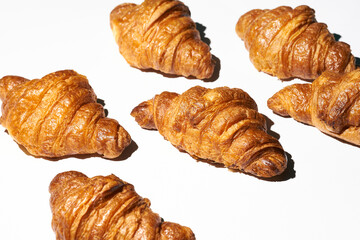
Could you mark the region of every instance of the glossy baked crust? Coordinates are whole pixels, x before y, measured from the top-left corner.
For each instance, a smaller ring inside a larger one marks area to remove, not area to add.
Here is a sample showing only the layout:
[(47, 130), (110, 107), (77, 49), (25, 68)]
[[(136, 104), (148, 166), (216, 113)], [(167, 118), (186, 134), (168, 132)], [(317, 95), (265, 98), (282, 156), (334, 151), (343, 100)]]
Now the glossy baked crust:
[(90, 239), (113, 240), (138, 240), (142, 239), (155, 240), (195, 240), (195, 237), (191, 229), (172, 222), (164, 222), (159, 215), (153, 212), (150, 208), (150, 201), (138, 195), (135, 191), (133, 185), (123, 181), (114, 175), (104, 176), (98, 176), (90, 178), (79, 172), (71, 171), (58, 174), (51, 182), (49, 189), (51, 195), (50, 204), (53, 216), (52, 221), (52, 227), (56, 235), (56, 240), (86, 240)]
[(316, 127), (323, 132), (335, 137), (360, 146), (360, 68), (351, 72), (342, 74), (326, 71), (311, 84), (294, 84), (286, 87), (278, 92), (268, 100), (268, 107), (278, 114), (284, 116), (290, 116), (296, 120)]
[(195, 158), (206, 159), (223, 164), (228, 168), (240, 170), (261, 177), (270, 177), (281, 174), (287, 166), (287, 160), (283, 150), (278, 140), (268, 134), (265, 117), (258, 112), (256, 103), (248, 94), (240, 89), (224, 87), (209, 89), (197, 86), (181, 94), (169, 92), (164, 92), (150, 100), (144, 102), (134, 108), (131, 114), (142, 128), (155, 129), (176, 147), (180, 150), (186, 151)]
[(107, 158), (114, 158), (120, 155), (126, 146), (130, 144), (131, 140), (130, 136), (122, 126), (116, 120), (105, 117), (104, 109), (101, 104), (97, 103), (97, 98), (86, 77), (71, 70), (65, 70), (49, 74), (40, 79), (29, 80), (18, 76), (6, 76), (0, 79), (0, 98), (2, 102), (2, 115), (0, 121), (14, 140), (25, 148), (31, 155), (46, 157), (61, 157), (69, 155), (98, 153)]
[(248, 12), (241, 16), (236, 25), (236, 31), (239, 37), (244, 41), (246, 49), (249, 51), (250, 59), (256, 68), (259, 70), (282, 79), (286, 79), (296, 77), (303, 79), (313, 80), (326, 70), (330, 70), (336, 72), (348, 72), (355, 69), (355, 59), (351, 53), (350, 46), (343, 42), (336, 41), (334, 37), (329, 31), (326, 24), (317, 22), (315, 18), (315, 11), (307, 6), (303, 5), (292, 9), (291, 7), (283, 6), (270, 10), (255, 9)]
[(111, 12), (110, 17), (111, 27), (120, 52), (129, 64), (134, 67), (141, 69), (154, 69), (169, 74), (173, 74), (185, 76), (193, 76), (199, 79), (203, 79), (210, 78), (213, 73), (215, 64), (208, 45), (201, 41), (200, 35), (195, 24), (191, 18), (189, 9), (182, 2), (174, 0), (145, 0), (142, 4), (138, 5), (130, 3), (122, 4), (118, 6)]

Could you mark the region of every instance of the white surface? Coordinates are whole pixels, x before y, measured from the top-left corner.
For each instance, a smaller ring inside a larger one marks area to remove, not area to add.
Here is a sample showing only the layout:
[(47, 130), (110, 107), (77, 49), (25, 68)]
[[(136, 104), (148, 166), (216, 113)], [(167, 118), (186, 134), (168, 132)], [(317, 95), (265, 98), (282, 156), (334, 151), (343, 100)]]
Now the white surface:
[[(216, 81), (208, 82), (180, 77), (168, 78), (153, 72), (144, 72), (130, 67), (119, 53), (109, 26), (109, 12), (122, 1), (115, 0), (101, 1), (70, 0), (56, 1), (34, 0), (0, 0), (0, 77), (12, 74), (34, 79), (57, 70), (72, 69), (87, 76), (98, 97), (104, 100), (110, 117), (117, 119), (129, 132), (138, 147), (128, 159), (121, 161), (112, 161), (97, 157), (82, 159), (69, 157), (59, 161), (51, 161), (26, 155), (0, 126), (0, 239), (56, 239), (51, 227), (48, 186), (53, 177), (58, 173), (69, 170), (81, 171), (89, 176), (113, 174), (133, 184), (140, 195), (151, 200), (153, 210), (167, 220), (191, 227), (199, 240), (223, 239), (227, 240), (240, 239), (252, 240), (269, 239), (285, 240), (290, 239), (359, 239), (360, 207), (359, 185), (360, 181), (360, 149), (320, 133), (317, 129), (274, 114), (266, 105), (267, 99), (283, 87), (299, 81), (284, 82), (255, 70), (249, 59), (243, 43), (237, 36), (234, 29), (239, 16), (254, 8), (272, 8), (282, 5), (296, 6), (302, 4), (307, 4), (316, 10), (317, 21), (327, 23), (331, 32), (341, 35), (341, 40), (350, 43), (354, 56), (360, 56), (360, 35), (358, 29), (360, 3), (356, 1), (290, 1), (258, 0), (246, 1), (184, 0), (191, 10), (193, 20), (206, 26), (205, 35), (211, 42), (212, 54), (221, 60), (220, 76)], [(244, 174), (231, 172), (224, 168), (217, 168), (206, 163), (196, 161), (186, 154), (178, 151), (156, 131), (142, 130), (130, 115), (130, 111), (138, 104), (165, 90), (182, 92), (195, 85), (210, 87), (225, 86), (242, 88), (254, 98), (261, 112), (273, 121), (272, 131), (280, 135), (280, 141), (284, 148), (291, 156), (291, 163), (295, 175), (286, 180), (276, 182), (260, 180)]]

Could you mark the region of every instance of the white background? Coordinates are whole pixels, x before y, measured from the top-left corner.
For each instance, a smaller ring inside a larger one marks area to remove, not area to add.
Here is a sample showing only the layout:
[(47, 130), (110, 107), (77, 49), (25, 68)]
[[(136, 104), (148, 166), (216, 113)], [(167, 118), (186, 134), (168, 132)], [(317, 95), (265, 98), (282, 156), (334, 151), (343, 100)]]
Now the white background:
[[(243, 43), (235, 33), (235, 24), (241, 15), (254, 8), (274, 8), (281, 5), (297, 6), (305, 3), (316, 10), (317, 21), (327, 23), (331, 32), (341, 35), (341, 40), (350, 43), (354, 56), (360, 56), (359, 11), (360, 3), (354, 0), (330, 1), (291, 1), (257, 0), (245, 1), (185, 0), (185, 4), (190, 8), (193, 20), (205, 26), (205, 37), (209, 39), (212, 54), (219, 58), (221, 68), (218, 78), (211, 82), (181, 77), (169, 78), (154, 72), (146, 72), (130, 67), (119, 53), (109, 25), (109, 14), (114, 7), (123, 2), (118, 0), (97, 1), (73, 0), (52, 1), (38, 0), (0, 0), (0, 77), (7, 75), (19, 75), (30, 79), (37, 78), (58, 70), (73, 69), (86, 76), (99, 98), (104, 100), (110, 117), (118, 120), (131, 135), (136, 145), (125, 153), (125, 159), (114, 161), (96, 157), (82, 159), (70, 157), (55, 162), (30, 156), (23, 152), (1, 126), (0, 129), (0, 239), (56, 239), (51, 227), (48, 186), (53, 177), (58, 173), (69, 170), (81, 171), (88, 176), (113, 174), (133, 184), (140, 195), (151, 199), (153, 211), (158, 213), (166, 220), (189, 226), (200, 240), (267, 239), (285, 240), (290, 239), (360, 239), (359, 227), (360, 219), (360, 167), (359, 148), (339, 141), (324, 134), (314, 128), (274, 114), (266, 105), (267, 99), (286, 85), (302, 81), (283, 82), (256, 70), (251, 63)], [(140, 128), (130, 115), (131, 110), (138, 104), (163, 91), (182, 92), (198, 84), (210, 88), (221, 86), (237, 87), (246, 91), (254, 98), (260, 111), (274, 122), (270, 129), (279, 135), (281, 143), (291, 158), (287, 174), (277, 181), (266, 181), (194, 160), (188, 154), (179, 152), (156, 131), (148, 131)]]

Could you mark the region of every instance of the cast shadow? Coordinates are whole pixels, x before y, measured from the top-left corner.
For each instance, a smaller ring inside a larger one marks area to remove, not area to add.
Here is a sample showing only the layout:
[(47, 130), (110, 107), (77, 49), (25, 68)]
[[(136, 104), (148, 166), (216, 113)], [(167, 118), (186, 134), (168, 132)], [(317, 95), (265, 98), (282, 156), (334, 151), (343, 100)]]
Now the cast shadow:
[(201, 40), (205, 43), (210, 46), (211, 42), (210, 39), (205, 36), (205, 33), (206, 27), (200, 23), (196, 22), (195, 25), (196, 25), (196, 29), (199, 31)]
[[(105, 105), (105, 101), (103, 99), (97, 98), (97, 103), (100, 104), (104, 107)], [(105, 117), (109, 116), (108, 115), (108, 110), (104, 108)]]

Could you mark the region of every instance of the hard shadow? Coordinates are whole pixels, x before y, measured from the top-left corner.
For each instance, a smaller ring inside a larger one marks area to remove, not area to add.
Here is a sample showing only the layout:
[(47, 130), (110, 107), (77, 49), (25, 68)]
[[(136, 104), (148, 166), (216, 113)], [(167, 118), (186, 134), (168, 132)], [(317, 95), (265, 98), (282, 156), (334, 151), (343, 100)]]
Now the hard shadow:
[[(102, 105), (104, 107), (105, 105), (105, 101), (102, 99), (97, 98), (97, 103)], [(108, 110), (104, 108), (104, 109), (105, 117), (109, 116), (108, 115)]]
[(334, 36), (335, 40), (335, 41), (339, 41), (341, 37), (342, 36), (336, 33), (331, 34)]
[(203, 42), (210, 46), (211, 42), (210, 39), (205, 36), (205, 33), (206, 27), (200, 23), (196, 22), (196, 24), (195, 22), (196, 28), (200, 34), (200, 37)]

